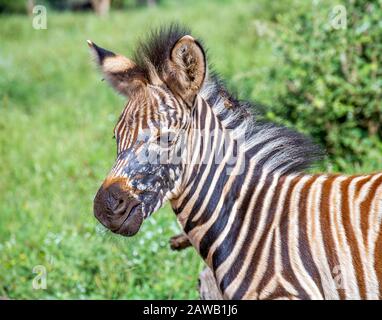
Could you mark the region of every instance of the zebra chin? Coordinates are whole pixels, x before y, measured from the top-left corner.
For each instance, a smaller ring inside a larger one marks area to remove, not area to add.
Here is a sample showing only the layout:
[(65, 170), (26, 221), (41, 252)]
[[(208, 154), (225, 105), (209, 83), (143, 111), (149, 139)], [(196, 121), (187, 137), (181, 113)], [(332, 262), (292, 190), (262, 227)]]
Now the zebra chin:
[(128, 215), (125, 221), (116, 229), (111, 231), (117, 234), (124, 236), (129, 237), (133, 236), (139, 231), (144, 219), (143, 216), (141, 208), (139, 208), (135, 207)]
[(139, 231), (144, 219), (144, 217), (141, 206), (135, 206), (132, 210), (124, 212), (124, 214), (119, 218), (113, 219), (115, 218), (105, 217), (95, 212), (95, 215), (99, 222), (111, 231), (116, 234), (124, 236), (129, 237), (133, 236)]

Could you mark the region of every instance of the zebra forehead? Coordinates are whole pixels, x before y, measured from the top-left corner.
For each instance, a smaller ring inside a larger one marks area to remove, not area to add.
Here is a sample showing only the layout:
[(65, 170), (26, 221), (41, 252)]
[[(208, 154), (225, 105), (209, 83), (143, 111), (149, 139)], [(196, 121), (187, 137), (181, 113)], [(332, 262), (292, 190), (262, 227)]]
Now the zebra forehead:
[(138, 125), (139, 127), (146, 128), (148, 127), (148, 122), (150, 122), (150, 127), (158, 127), (167, 120), (178, 120), (179, 112), (182, 107), (172, 96), (170, 92), (161, 86), (149, 86), (146, 88), (147, 92), (143, 94), (137, 95), (130, 100), (123, 110), (113, 130), (115, 134), (124, 127), (130, 129)]

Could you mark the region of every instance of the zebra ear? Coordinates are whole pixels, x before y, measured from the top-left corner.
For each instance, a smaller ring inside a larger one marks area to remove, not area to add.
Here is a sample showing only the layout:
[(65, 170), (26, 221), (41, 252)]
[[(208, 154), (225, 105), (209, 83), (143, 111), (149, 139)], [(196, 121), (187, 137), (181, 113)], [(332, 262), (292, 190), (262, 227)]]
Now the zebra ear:
[(141, 87), (147, 83), (144, 74), (134, 62), (124, 56), (116, 54), (100, 47), (91, 41), (89, 39), (87, 42), (98, 65), (105, 78), (111, 85), (114, 89), (123, 95), (130, 97), (132, 95)]
[(171, 51), (169, 67), (170, 68), (167, 81), (174, 92), (179, 95), (190, 105), (192, 105), (196, 95), (203, 85), (206, 73), (206, 67), (205, 54), (201, 46), (194, 38), (189, 35), (186, 35), (179, 39), (174, 46)]

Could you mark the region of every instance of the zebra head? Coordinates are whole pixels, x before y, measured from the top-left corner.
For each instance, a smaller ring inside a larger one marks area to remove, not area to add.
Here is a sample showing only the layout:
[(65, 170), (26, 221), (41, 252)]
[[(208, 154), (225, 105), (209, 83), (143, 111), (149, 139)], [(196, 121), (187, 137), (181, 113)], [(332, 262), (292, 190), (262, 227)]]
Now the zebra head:
[[(105, 79), (121, 94), (127, 97), (128, 101), (114, 129), (114, 134), (117, 144), (117, 158), (110, 172), (99, 189), (94, 200), (94, 214), (101, 223), (113, 232), (126, 236), (131, 236), (137, 233), (144, 219), (160, 208), (164, 202), (176, 196), (182, 181), (182, 174), (184, 167), (184, 159), (187, 153), (185, 149), (188, 131), (190, 127), (192, 110), (198, 93), (203, 84), (206, 72), (205, 56), (202, 48), (192, 36), (173, 32), (173, 37), (162, 44), (163, 48), (157, 52), (144, 45), (139, 48), (133, 61), (125, 57), (99, 47), (89, 40), (88, 43)], [(160, 34), (155, 38), (160, 42)]]

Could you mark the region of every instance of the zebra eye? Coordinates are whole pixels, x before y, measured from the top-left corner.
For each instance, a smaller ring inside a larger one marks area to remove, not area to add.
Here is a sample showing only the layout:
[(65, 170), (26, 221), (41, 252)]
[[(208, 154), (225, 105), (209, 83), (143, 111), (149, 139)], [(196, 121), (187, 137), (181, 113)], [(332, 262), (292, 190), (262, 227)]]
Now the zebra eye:
[(157, 137), (157, 143), (162, 147), (168, 147), (172, 145), (175, 142), (176, 138), (176, 134), (173, 132), (168, 131), (168, 132), (163, 133)]

